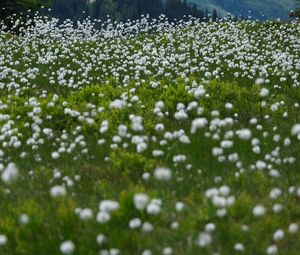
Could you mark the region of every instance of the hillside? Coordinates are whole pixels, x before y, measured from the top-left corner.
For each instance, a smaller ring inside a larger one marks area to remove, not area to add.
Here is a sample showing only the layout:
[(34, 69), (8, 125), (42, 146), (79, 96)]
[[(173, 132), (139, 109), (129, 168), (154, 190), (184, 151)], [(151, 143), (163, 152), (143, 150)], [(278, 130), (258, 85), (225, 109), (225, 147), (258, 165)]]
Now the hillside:
[[(247, 16), (251, 15), (254, 18), (280, 18), (285, 19), (288, 17), (288, 13), (295, 8), (295, 0), (189, 0), (190, 3), (196, 4), (199, 8), (204, 9), (206, 8), (211, 11), (215, 8), (223, 15), (229, 12), (235, 15), (240, 15)], [(248, 12), (251, 11), (251, 13)]]
[(102, 30), (96, 30), (91, 20), (78, 21), (76, 28), (70, 20), (58, 25), (55, 19), (35, 17), (34, 26), (24, 28), (18, 37), (0, 25), (0, 255), (242, 255), (299, 255), (300, 247), (300, 75), (300, 36), (299, 23), (270, 21), (213, 22), (185, 21), (171, 24), (163, 18), (156, 22), (145, 19), (123, 23), (101, 23)]

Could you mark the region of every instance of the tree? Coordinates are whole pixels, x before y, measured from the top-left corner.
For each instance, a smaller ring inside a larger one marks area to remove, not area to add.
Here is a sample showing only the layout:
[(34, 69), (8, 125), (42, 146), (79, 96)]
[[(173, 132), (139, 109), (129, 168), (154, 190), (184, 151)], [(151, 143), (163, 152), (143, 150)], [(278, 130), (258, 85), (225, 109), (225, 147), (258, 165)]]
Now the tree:
[(295, 18), (300, 17), (300, 0), (296, 0), (296, 9), (294, 11), (290, 12), (289, 17), (292, 18), (297, 17)]
[(38, 0), (0, 0), (0, 15), (1, 19), (4, 19), (10, 16), (15, 13), (22, 13), (28, 11), (26, 10), (30, 10), (34, 11), (40, 8), (43, 3), (44, 2), (42, 2)]
[(88, 9), (88, 5), (86, 0), (52, 0), (52, 15), (62, 20), (64, 20), (68, 18), (72, 19), (85, 18), (87, 15)]
[(295, 14), (296, 17), (300, 17), (300, 0), (297, 0), (297, 4), (298, 2), (297, 6), (298, 5), (296, 9)]
[[(24, 25), (25, 21), (30, 17), (43, 5), (49, 5), (49, 1), (45, 0), (0, 0), (0, 20), (5, 25), (7, 29), (13, 28), (14, 31), (18, 33), (20, 31), (18, 31), (20, 26)], [(14, 23), (17, 18), (18, 20), (18, 24)]]
[(213, 22), (217, 21), (218, 17), (217, 11), (218, 10), (214, 9), (212, 15), (212, 21), (215, 21)]

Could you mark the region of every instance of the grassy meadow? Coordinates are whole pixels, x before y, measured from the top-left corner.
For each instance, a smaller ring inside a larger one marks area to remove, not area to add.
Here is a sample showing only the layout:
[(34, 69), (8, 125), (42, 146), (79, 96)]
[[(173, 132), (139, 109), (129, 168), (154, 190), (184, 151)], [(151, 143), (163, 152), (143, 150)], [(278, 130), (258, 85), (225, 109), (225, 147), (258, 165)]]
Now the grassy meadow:
[(135, 22), (121, 23), (103, 22), (101, 30), (95, 30), (91, 20), (80, 21), (75, 29), (69, 21), (59, 25), (55, 19), (36, 17), (34, 27), (25, 27), (18, 36), (0, 28), (0, 255), (54, 255), (59, 254), (98, 255), (195, 255), (231, 255), (235, 254), (258, 255), (269, 254), (300, 255), (300, 235), (298, 230), (300, 221), (300, 26), (298, 21), (289, 23), (244, 21), (238, 22), (201, 23), (194, 19), (173, 24), (162, 17), (158, 20), (141, 19)]

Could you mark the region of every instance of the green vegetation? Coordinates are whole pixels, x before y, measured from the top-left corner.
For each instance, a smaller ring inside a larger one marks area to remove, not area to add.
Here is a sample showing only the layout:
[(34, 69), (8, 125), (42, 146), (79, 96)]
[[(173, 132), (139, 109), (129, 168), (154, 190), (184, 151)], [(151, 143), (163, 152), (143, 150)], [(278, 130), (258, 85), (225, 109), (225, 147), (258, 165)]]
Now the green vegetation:
[(75, 254), (127, 255), (172, 254), (176, 255), (215, 254), (230, 255), (234, 254), (257, 255), (271, 254), (298, 255), (300, 248), (300, 171), (300, 129), (299, 24), (274, 22), (200, 23), (191, 21), (177, 25), (142, 20), (136, 23), (113, 27), (110, 22), (100, 31), (93, 30), (91, 23), (80, 23), (75, 30), (68, 21), (59, 27), (43, 18), (36, 18), (34, 27), (27, 27), (19, 37), (0, 31), (0, 254), (11, 255), (39, 254), (44, 255)]
[(74, 19), (87, 17), (88, 14), (94, 19), (99, 19), (106, 20), (108, 14), (112, 20), (125, 21), (128, 19), (134, 19), (132, 20), (140, 19), (142, 15), (146, 16), (147, 15), (152, 18), (158, 18), (160, 14), (164, 14), (171, 19), (182, 19), (184, 15), (191, 15), (202, 20), (208, 16), (194, 5), (188, 4), (187, 1), (173, 0), (168, 0), (164, 1), (158, 0), (154, 0), (150, 1), (146, 0), (93, 0), (89, 1), (83, 0), (66, 0), (62, 1), (58, 0), (52, 0), (52, 10), (51, 14), (55, 17), (65, 20), (67, 18)]

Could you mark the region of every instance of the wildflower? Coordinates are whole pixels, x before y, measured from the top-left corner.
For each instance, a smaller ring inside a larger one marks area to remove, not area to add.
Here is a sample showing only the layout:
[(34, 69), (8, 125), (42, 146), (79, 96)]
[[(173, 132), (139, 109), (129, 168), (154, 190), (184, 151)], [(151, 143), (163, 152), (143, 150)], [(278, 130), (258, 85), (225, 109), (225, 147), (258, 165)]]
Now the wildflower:
[(260, 91), (260, 96), (263, 97), (267, 97), (269, 94), (269, 90), (266, 88), (262, 88)]
[(171, 247), (167, 247), (163, 249), (163, 255), (169, 255), (173, 254), (173, 249)]
[(19, 171), (17, 167), (14, 163), (9, 163), (5, 169), (3, 171), (1, 175), (1, 178), (3, 182), (8, 183), (9, 183), (16, 180), (19, 173)]
[(154, 172), (154, 176), (157, 180), (162, 181), (169, 181), (172, 177), (172, 171), (168, 168), (163, 167), (159, 167), (157, 168), (156, 168)]
[(105, 235), (101, 234), (99, 234), (98, 236), (97, 234), (96, 240), (97, 244), (101, 245), (105, 243), (106, 241), (107, 243), (107, 237)]
[(265, 213), (266, 209), (261, 205), (258, 205), (253, 208), (253, 213), (255, 217), (261, 217), (265, 215)]
[(144, 222), (142, 225), (142, 230), (144, 233), (148, 233), (152, 232), (154, 228), (152, 224), (148, 222)]
[(142, 223), (141, 219), (137, 218), (134, 218), (130, 220), (129, 222), (129, 226), (132, 230), (133, 229), (139, 228), (142, 224)]
[(300, 133), (300, 124), (294, 124), (291, 130), (291, 134), (294, 136), (298, 136)]
[(0, 234), (0, 246), (2, 246), (6, 245), (7, 241), (7, 239), (6, 235)]
[(191, 131), (192, 135), (193, 133), (194, 135), (199, 128), (204, 128), (208, 123), (207, 119), (205, 118), (198, 118), (192, 121)]
[(176, 202), (175, 208), (176, 210), (176, 212), (181, 212), (184, 208), (185, 206), (183, 202)]
[(212, 238), (210, 234), (206, 233), (202, 232), (204, 233), (200, 233), (198, 240), (198, 245), (201, 247), (205, 247), (209, 246), (212, 242)]
[(244, 252), (245, 249), (243, 244), (241, 243), (237, 243), (234, 245), (234, 249), (239, 252)]
[(273, 237), (274, 241), (278, 241), (283, 239), (284, 237), (284, 231), (280, 229), (276, 231), (273, 235)]
[(55, 151), (56, 152), (52, 152), (51, 155), (51, 156), (53, 159), (57, 159), (61, 156), (60, 155), (59, 153)]
[(216, 225), (213, 223), (209, 223), (205, 225), (205, 232), (207, 233), (211, 233), (215, 231), (216, 229)]
[(276, 245), (272, 245), (268, 247), (266, 251), (267, 254), (270, 255), (274, 255), (278, 253), (278, 249)]
[(66, 195), (66, 190), (65, 186), (64, 186), (56, 185), (58, 186), (53, 186), (50, 191), (51, 196), (54, 197), (62, 197)]
[(72, 254), (75, 250), (75, 246), (73, 242), (69, 240), (64, 242), (60, 245), (60, 251), (64, 254)]
[(101, 212), (103, 211), (99, 212), (97, 215), (97, 219), (96, 217), (98, 223), (104, 224), (108, 222), (111, 218), (110, 214), (106, 213), (108, 212)]
[(92, 218), (93, 216), (93, 212), (90, 208), (87, 208), (80, 210), (79, 214), (79, 218), (83, 220), (88, 220)]
[(99, 206), (99, 210), (102, 212), (108, 212), (106, 213), (112, 212), (118, 209), (119, 209), (119, 203), (115, 201), (109, 200), (104, 200), (100, 202)]
[(29, 223), (29, 216), (26, 214), (22, 214), (19, 218), (19, 220), (20, 224), (25, 225)]
[(250, 139), (252, 134), (251, 130), (247, 129), (243, 129), (239, 130), (236, 132), (238, 136), (241, 140), (248, 140)]
[(145, 194), (141, 193), (138, 193), (134, 195), (134, 199), (133, 199), (135, 207), (139, 210), (141, 210), (145, 209), (149, 201), (149, 197)]
[(293, 223), (289, 225), (288, 232), (291, 234), (296, 234), (298, 232), (299, 228), (298, 224), (297, 223)]
[(127, 102), (123, 100), (117, 99), (113, 101), (112, 101), (109, 106), (109, 108), (114, 109), (122, 109), (126, 107), (127, 106)]
[(150, 203), (149, 205), (148, 203), (146, 210), (148, 214), (153, 215), (158, 215), (160, 213), (160, 209), (161, 210), (159, 205), (155, 203)]

